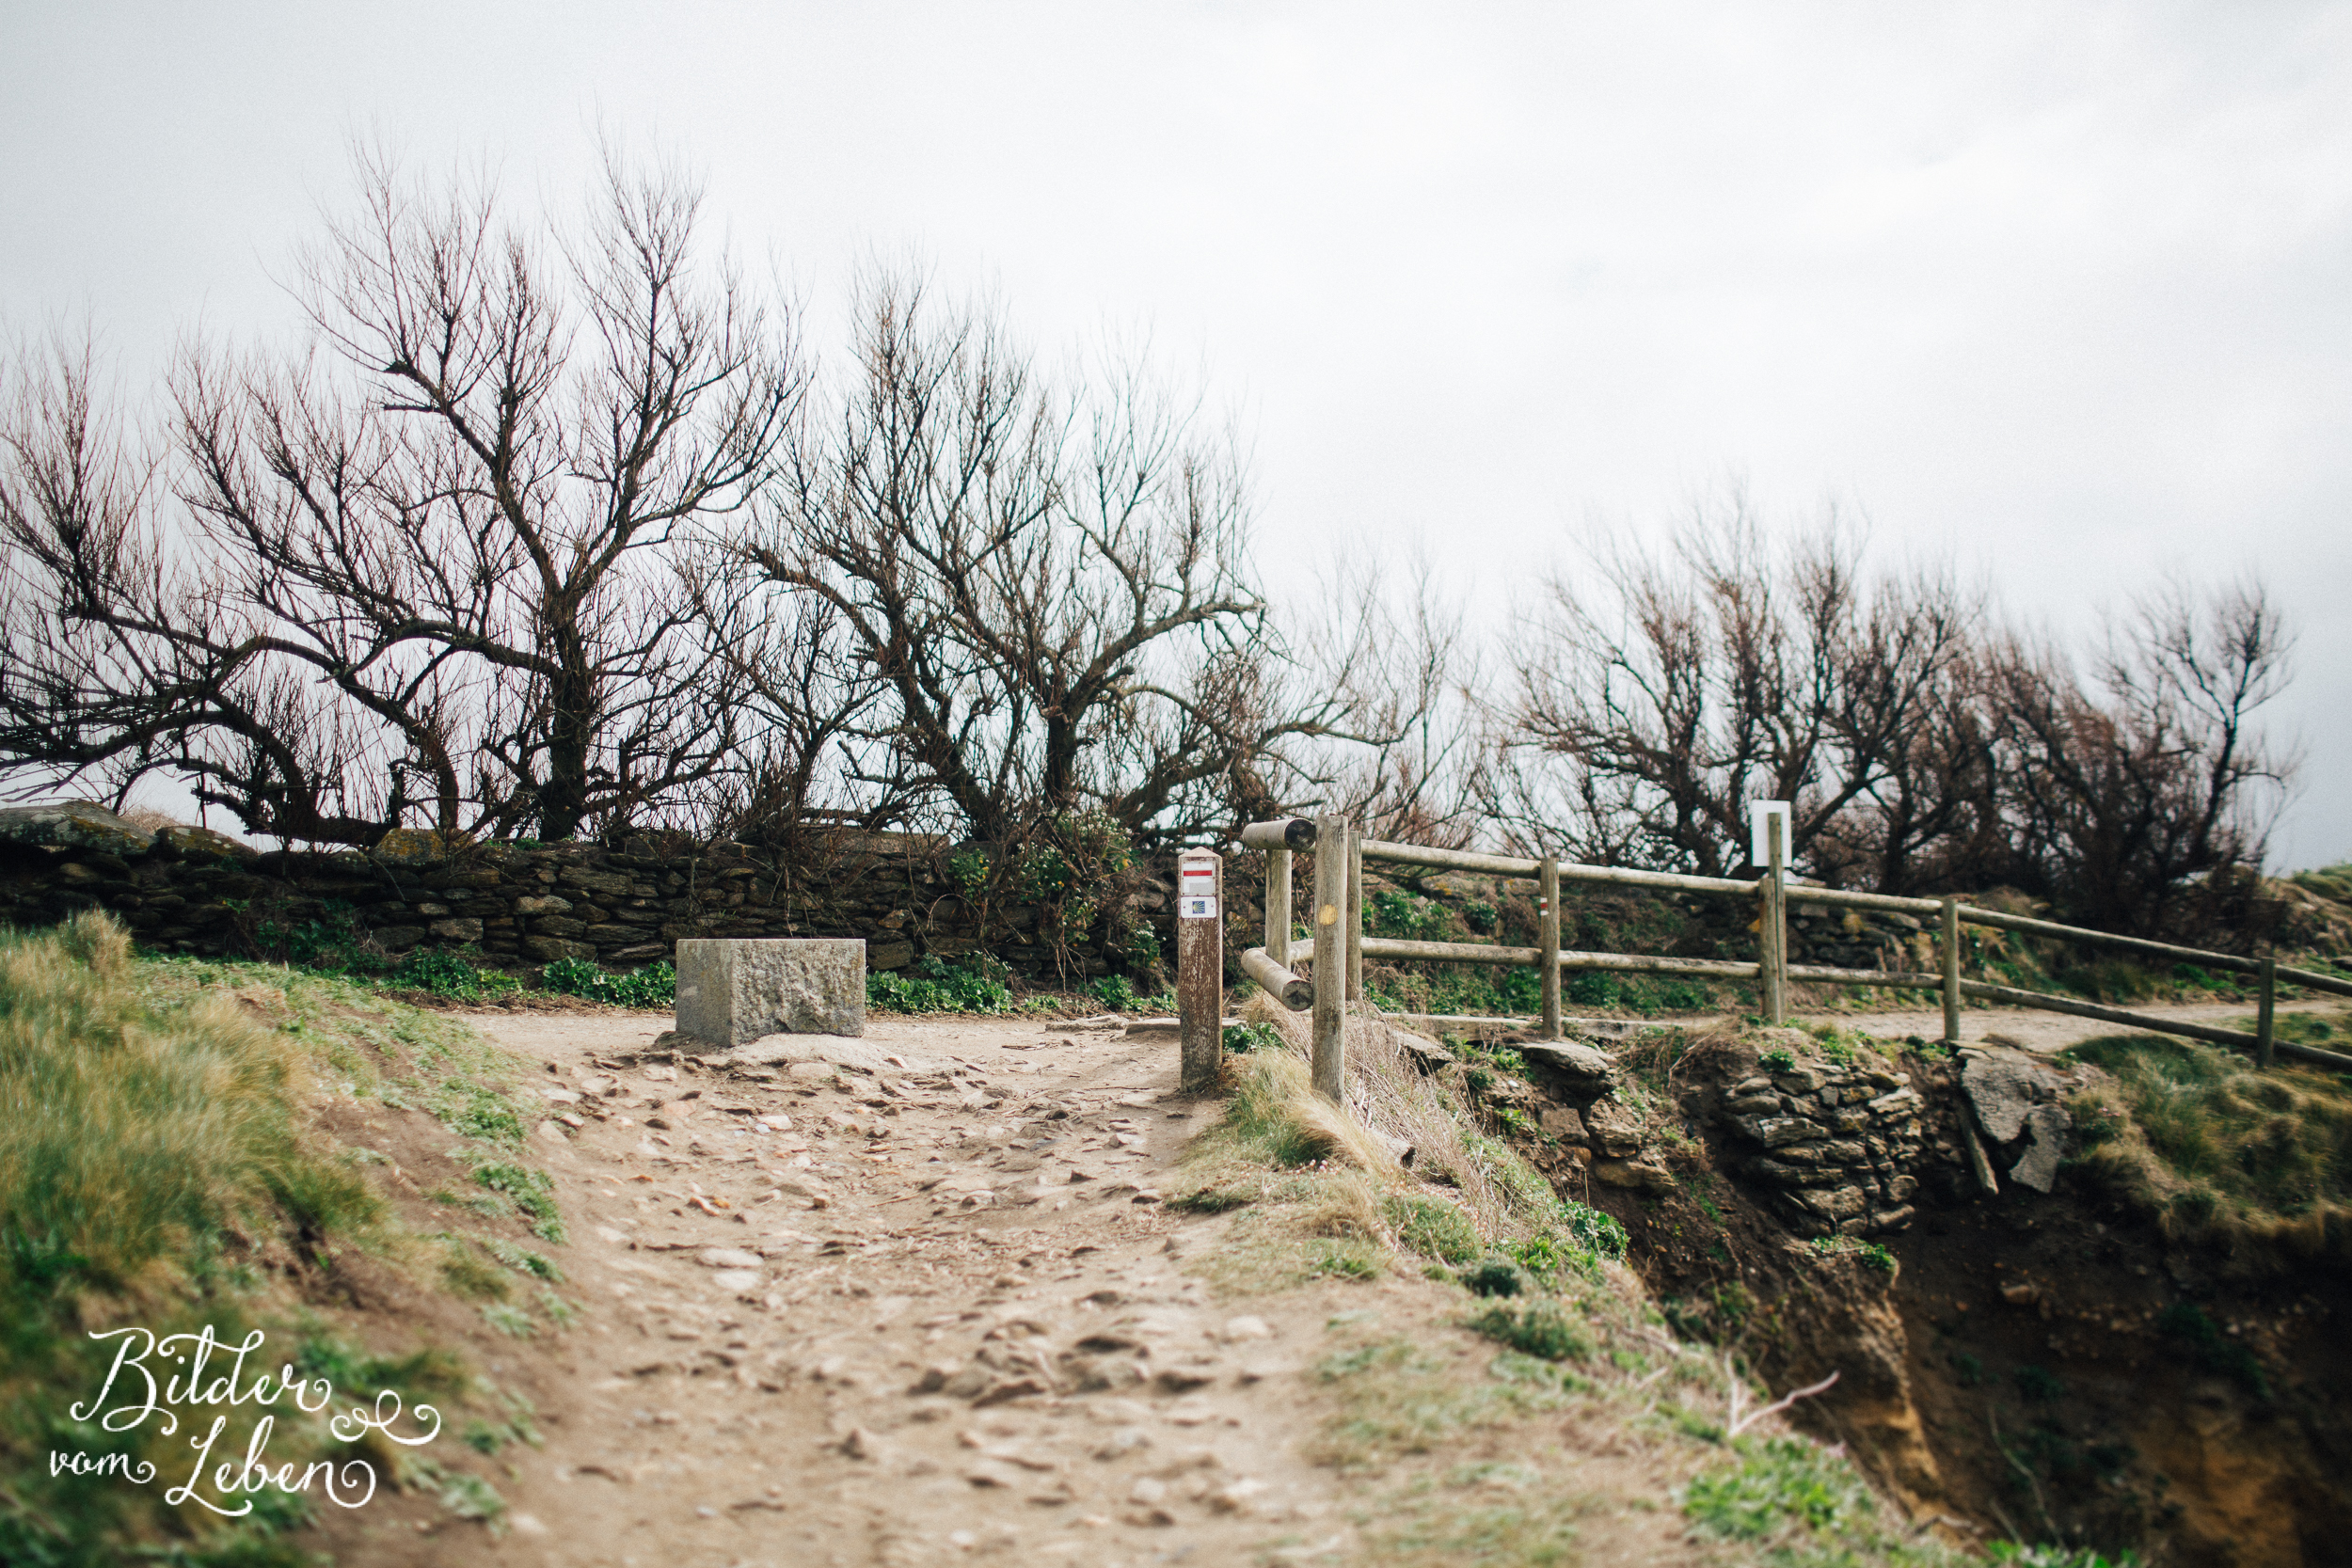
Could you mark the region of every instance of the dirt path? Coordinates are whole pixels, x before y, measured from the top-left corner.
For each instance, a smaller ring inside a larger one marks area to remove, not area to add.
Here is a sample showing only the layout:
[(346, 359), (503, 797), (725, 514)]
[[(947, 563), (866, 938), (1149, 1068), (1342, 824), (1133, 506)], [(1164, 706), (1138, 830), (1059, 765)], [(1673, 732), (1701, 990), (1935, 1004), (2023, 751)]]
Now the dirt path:
[(581, 1321), (546, 1348), (564, 1378), (538, 1400), (545, 1447), (506, 1449), (504, 1535), (391, 1498), (333, 1545), (346, 1563), (613, 1564), (615, 1568), (948, 1562), (977, 1558), (1097, 1564), (1330, 1560), (1351, 1542), (1330, 1475), (1299, 1457), (1317, 1410), (1304, 1371), (1335, 1312), (1375, 1307), (1401, 1328), (1444, 1311), (1448, 1294), (1419, 1280), (1332, 1284), (1221, 1309), (1181, 1267), (1226, 1221), (1165, 1212), (1157, 1190), (1183, 1141), (1212, 1109), (1174, 1101), (1174, 1041), (1127, 1039), (1119, 1029), (1007, 1021), (873, 1021), (865, 1042), (903, 1060), (869, 1078), (806, 1064), (762, 1083), (681, 1069), (598, 1067), (652, 1043), (662, 1015), (474, 1015), (484, 1033), (548, 1070), (549, 1111), (582, 1122), (541, 1127), (532, 1150), (555, 1174), (572, 1241), (556, 1252)]
[[(2125, 1025), (2024, 1008), (1970, 1006), (1962, 1012), (1962, 1041), (1985, 1042), (2041, 1052), (2054, 1052), (2086, 1039), (2129, 1032)], [(1875, 1037), (1899, 1038), (1914, 1035), (1931, 1039), (1942, 1036), (1940, 1008), (1867, 1013), (1820, 1010), (1799, 1014), (1799, 1022), (1829, 1022)], [(2160, 1018), (2228, 1027), (2250, 1019), (2254, 1010), (2251, 1002), (2133, 1005), (2131, 1010)], [(2278, 1005), (2277, 1013), (2338, 1013), (2346, 1009), (2341, 1001), (2303, 1001)]]

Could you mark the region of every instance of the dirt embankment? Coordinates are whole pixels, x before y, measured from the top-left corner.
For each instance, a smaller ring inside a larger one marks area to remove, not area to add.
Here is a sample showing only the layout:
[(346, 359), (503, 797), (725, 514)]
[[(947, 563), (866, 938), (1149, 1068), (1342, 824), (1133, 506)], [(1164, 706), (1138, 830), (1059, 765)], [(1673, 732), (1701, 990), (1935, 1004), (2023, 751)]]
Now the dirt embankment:
[(2173, 1241), (2062, 1168), (2049, 1194), (2008, 1180), (1990, 1195), (1961, 1152), (1971, 1134), (1954, 1062), (1905, 1054), (1894, 1064), (1925, 1101), (1914, 1216), (1900, 1227), (1862, 1238), (1809, 1235), (1776, 1190), (1748, 1177), (1760, 1154), (1722, 1112), (1725, 1090), (1755, 1070), (1754, 1050), (1696, 1053), (1673, 1086), (1689, 1135), (1671, 1184), (1592, 1190), (1633, 1235), (1631, 1258), (1677, 1326), (1735, 1347), (1776, 1390), (1809, 1386), (1836, 1371), (1837, 1384), (1798, 1406), (1793, 1418), (1823, 1438), (1843, 1441), (1921, 1518), (1942, 1518), (1958, 1540), (2055, 1540), (2138, 1552), (2166, 1564), (2276, 1568), (2352, 1560), (2351, 1346), (2344, 1331), (2342, 1275), (2320, 1262), (2251, 1264)]

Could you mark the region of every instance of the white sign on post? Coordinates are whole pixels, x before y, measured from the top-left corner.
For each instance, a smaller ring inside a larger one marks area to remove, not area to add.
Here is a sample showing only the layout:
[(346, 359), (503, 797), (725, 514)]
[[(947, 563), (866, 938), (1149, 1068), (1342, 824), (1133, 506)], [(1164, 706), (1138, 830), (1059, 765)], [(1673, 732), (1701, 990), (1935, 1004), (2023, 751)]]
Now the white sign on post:
[(1180, 863), (1178, 915), (1182, 919), (1216, 919), (1218, 914), (1216, 894), (1216, 869), (1215, 864), (1192, 864)]
[(1771, 857), (1768, 825), (1776, 817), (1781, 825), (1780, 837), (1784, 864), (1788, 861), (1790, 848), (1790, 802), (1774, 800), (1756, 800), (1751, 802), (1752, 865), (1769, 868)]

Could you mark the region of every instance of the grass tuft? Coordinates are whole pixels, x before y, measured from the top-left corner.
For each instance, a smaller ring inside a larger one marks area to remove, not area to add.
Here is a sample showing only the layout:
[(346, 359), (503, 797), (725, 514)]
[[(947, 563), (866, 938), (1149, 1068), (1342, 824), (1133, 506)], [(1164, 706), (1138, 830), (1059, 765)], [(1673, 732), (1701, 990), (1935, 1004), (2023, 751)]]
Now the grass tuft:
[(2084, 1150), (2075, 1166), (2106, 1191), (2156, 1218), (2169, 1235), (2221, 1246), (2249, 1272), (2265, 1272), (2309, 1258), (2352, 1259), (2352, 1087), (2336, 1075), (2292, 1067), (2262, 1071), (2244, 1059), (2209, 1046), (2149, 1036), (2119, 1036), (2082, 1042), (2068, 1054), (2103, 1069), (2110, 1081), (2074, 1097), (2069, 1103)]

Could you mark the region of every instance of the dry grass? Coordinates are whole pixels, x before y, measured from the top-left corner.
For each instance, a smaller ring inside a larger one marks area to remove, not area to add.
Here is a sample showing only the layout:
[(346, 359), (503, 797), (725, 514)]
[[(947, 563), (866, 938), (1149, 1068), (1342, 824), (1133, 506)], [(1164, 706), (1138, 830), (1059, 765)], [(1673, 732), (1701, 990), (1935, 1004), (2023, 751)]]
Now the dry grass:
[(10, 940), (0, 954), (0, 1201), (5, 1207), (8, 1280), (12, 1288), (69, 1275), (119, 1293), (202, 1271), (227, 1236), (288, 1227), (312, 1240), (371, 1225), (381, 1207), (355, 1171), (305, 1144), (298, 1114), (310, 1089), (307, 1061), (279, 1036), (250, 1024), (233, 997), (202, 997), (180, 1008), (153, 1008), (138, 995), (128, 935), (103, 916), (84, 915), (46, 935)]
[[(1407, 1032), (1360, 1003), (1351, 1011), (1345, 1092), (1351, 1123), (1374, 1133), (1369, 1155), (1357, 1144), (1350, 1157), (1375, 1168), (1395, 1169), (1383, 1139), (1408, 1145), (1414, 1149), (1413, 1174), (1426, 1196), (1433, 1182), (1461, 1208), (1482, 1236), (1497, 1243), (1563, 1232), (1564, 1204), (1544, 1178), (1506, 1145), (1478, 1131), (1474, 1117), (1445, 1084), (1423, 1075), (1401, 1044)], [(1291, 1012), (1260, 992), (1240, 1008), (1245, 1021), (1271, 1025), (1283, 1038), (1287, 1057), (1303, 1067), (1312, 1052), (1308, 1015)]]
[(2109, 1081), (2074, 1098), (2071, 1104), (2085, 1148), (2077, 1167), (2106, 1189), (2154, 1215), (2169, 1234), (2222, 1246), (2242, 1267), (2260, 1273), (2298, 1259), (2352, 1259), (2352, 1089), (2338, 1075), (2297, 1068), (2256, 1069), (2243, 1058), (2204, 1045), (2149, 1036), (2118, 1036), (2083, 1042), (2068, 1054), (2104, 1069)]

